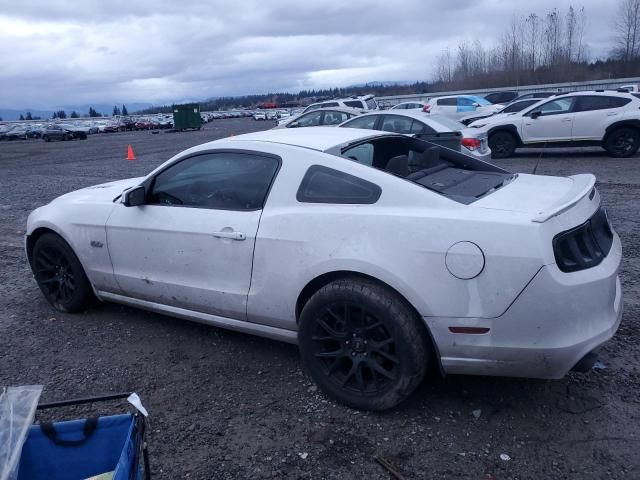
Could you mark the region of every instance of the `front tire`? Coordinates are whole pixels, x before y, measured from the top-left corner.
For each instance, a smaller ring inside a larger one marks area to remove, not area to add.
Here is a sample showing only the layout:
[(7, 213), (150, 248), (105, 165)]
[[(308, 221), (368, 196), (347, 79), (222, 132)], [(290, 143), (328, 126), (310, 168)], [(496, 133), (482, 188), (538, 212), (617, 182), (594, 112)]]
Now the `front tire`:
[(517, 146), (517, 141), (513, 134), (507, 131), (499, 131), (490, 135), (488, 140), (489, 146), (492, 152), (492, 158), (498, 159), (509, 158), (514, 154)]
[(610, 133), (603, 142), (603, 146), (610, 156), (617, 158), (625, 158), (633, 156), (637, 152), (640, 145), (640, 135), (637, 130), (627, 127), (621, 127)]
[(428, 339), (420, 319), (398, 294), (372, 281), (358, 278), (347, 278), (329, 283), (313, 295), (304, 307), (301, 314), (298, 334), (299, 346), (304, 366), (317, 385), (326, 393), (338, 401), (356, 409), (377, 411), (392, 408), (410, 396), (423, 379), (428, 365)]
[(69, 245), (58, 235), (51, 233), (46, 233), (39, 237), (35, 243), (30, 264), (37, 283), (45, 297), (53, 307), (60, 311), (72, 313), (81, 311), (87, 308), (94, 299), (93, 291), (90, 283), (79, 260)]

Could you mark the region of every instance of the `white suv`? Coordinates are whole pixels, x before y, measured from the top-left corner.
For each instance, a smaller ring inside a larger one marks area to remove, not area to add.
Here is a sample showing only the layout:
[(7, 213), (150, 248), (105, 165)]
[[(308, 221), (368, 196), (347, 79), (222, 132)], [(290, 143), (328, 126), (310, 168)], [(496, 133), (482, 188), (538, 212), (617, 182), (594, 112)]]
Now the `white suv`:
[(472, 122), (470, 126), (487, 132), (493, 158), (506, 158), (511, 156), (517, 148), (602, 146), (612, 157), (629, 157), (635, 154), (640, 145), (640, 99), (630, 94), (612, 91), (583, 91), (556, 96), (551, 99), (544, 99), (528, 108), (507, 117), (485, 118)]
[(331, 108), (335, 107), (356, 109), (361, 111), (378, 110), (378, 105), (373, 95), (366, 95), (362, 96), (343, 99), (338, 99), (320, 102), (312, 104), (306, 107), (302, 113), (306, 113), (310, 111), (322, 108)]

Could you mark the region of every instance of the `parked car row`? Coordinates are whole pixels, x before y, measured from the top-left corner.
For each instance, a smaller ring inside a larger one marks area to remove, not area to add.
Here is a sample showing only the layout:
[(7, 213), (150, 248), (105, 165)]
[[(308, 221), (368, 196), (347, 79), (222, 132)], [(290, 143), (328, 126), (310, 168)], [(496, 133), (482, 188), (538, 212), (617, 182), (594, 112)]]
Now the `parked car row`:
[(634, 155), (640, 146), (640, 100), (632, 94), (624, 92), (599, 90), (574, 92), (540, 100), (518, 112), (495, 115), (478, 120), (470, 124), (471, 127), (487, 134), (494, 158), (506, 158), (512, 156), (518, 148), (601, 146), (613, 157), (628, 157)]
[(86, 139), (89, 132), (87, 128), (81, 125), (52, 123), (48, 124), (40, 123), (23, 123), (19, 124), (14, 124), (0, 125), (0, 140), (18, 140), (37, 139), (41, 138), (46, 141), (59, 140)]
[(486, 133), (470, 128), (455, 120), (442, 115), (429, 114), (415, 108), (384, 110), (375, 110), (365, 113), (359, 109), (339, 107), (323, 107), (304, 112), (298, 116), (283, 120), (276, 125), (275, 129), (333, 126), (383, 131), (397, 133), (427, 140), (432, 143), (459, 151), (484, 161), (489, 160), (491, 154)]
[[(456, 95), (431, 98), (426, 102), (404, 102), (394, 106), (389, 112), (403, 112), (409, 116), (414, 115), (422, 109), (423, 114), (452, 118), (482, 133), (482, 137), (487, 139), (493, 158), (510, 158), (518, 148), (537, 148), (599, 146), (615, 157), (628, 157), (634, 155), (640, 147), (640, 101), (637, 94), (624, 89), (612, 90), (579, 91), (566, 93), (548, 92), (533, 92), (518, 96), (515, 92), (495, 92), (484, 97), (469, 95)], [(510, 100), (504, 105), (493, 102), (498, 100)]]

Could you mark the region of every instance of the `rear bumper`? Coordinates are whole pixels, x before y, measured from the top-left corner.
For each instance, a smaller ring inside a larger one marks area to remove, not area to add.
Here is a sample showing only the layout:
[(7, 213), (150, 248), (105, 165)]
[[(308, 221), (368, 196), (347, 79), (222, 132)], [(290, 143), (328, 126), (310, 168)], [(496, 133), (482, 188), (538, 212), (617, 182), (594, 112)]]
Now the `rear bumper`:
[[(619, 238), (616, 234), (608, 257), (599, 266), (572, 273), (563, 273), (553, 264), (542, 268), (503, 315), (492, 319), (425, 317), (440, 354), (442, 366), (445, 373), (511, 376), (537, 378), (561, 378), (588, 353), (598, 348), (615, 334), (621, 321), (623, 300), (618, 272), (621, 259), (621, 247)], [(448, 330), (452, 325), (490, 328), (487, 334), (452, 333)]]
[(462, 152), (475, 158), (487, 162), (491, 162), (491, 151), (489, 147), (486, 147), (482, 153), (478, 150), (470, 150), (463, 146), (461, 148)]

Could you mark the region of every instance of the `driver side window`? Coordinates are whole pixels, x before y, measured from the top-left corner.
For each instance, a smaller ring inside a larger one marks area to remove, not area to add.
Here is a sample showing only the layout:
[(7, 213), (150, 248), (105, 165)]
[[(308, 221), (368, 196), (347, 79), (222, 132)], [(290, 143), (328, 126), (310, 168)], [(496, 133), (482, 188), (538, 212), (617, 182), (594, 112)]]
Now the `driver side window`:
[(170, 166), (154, 178), (147, 204), (226, 210), (257, 210), (263, 208), (269, 188), (280, 163), (276, 158), (249, 154), (228, 152), (198, 155), (188, 158)]
[(541, 112), (541, 116), (545, 116), (570, 113), (575, 99), (574, 97), (567, 97), (547, 102), (534, 110)]

